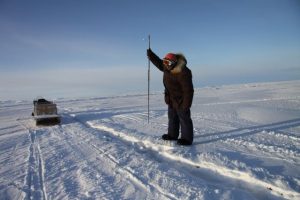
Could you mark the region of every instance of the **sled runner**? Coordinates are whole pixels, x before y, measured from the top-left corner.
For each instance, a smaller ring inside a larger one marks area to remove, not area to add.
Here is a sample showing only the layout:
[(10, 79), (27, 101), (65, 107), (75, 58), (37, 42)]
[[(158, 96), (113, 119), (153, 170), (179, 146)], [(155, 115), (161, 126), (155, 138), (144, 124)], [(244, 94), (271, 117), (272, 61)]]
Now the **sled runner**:
[(33, 109), (32, 115), (36, 122), (36, 125), (52, 125), (59, 124), (61, 120), (60, 121), (60, 116), (58, 115), (57, 110), (56, 104), (55, 104), (51, 101), (49, 101), (43, 98), (39, 98), (33, 101), (34, 107), (34, 111)]

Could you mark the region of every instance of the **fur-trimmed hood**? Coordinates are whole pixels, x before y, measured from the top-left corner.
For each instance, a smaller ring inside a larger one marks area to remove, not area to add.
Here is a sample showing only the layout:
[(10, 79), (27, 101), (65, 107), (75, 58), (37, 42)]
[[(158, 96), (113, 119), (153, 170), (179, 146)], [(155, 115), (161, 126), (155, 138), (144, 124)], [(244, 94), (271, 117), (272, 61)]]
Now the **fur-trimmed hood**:
[(172, 74), (176, 74), (180, 73), (183, 69), (184, 68), (186, 67), (187, 61), (184, 55), (180, 53), (179, 53), (177, 54), (176, 55), (177, 59), (177, 63), (174, 68), (170, 71)]

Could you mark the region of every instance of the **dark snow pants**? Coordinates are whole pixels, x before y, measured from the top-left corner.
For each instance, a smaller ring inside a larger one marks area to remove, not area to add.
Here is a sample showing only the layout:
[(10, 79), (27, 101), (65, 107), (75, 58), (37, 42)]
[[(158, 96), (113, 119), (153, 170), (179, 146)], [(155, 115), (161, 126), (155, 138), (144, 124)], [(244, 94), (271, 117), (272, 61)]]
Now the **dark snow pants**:
[(179, 136), (179, 127), (181, 130), (181, 139), (184, 139), (190, 142), (193, 142), (193, 125), (191, 117), (190, 109), (184, 110), (177, 110), (169, 106), (168, 109), (168, 117), (169, 121), (168, 126), (168, 135), (172, 137), (173, 138), (178, 138)]

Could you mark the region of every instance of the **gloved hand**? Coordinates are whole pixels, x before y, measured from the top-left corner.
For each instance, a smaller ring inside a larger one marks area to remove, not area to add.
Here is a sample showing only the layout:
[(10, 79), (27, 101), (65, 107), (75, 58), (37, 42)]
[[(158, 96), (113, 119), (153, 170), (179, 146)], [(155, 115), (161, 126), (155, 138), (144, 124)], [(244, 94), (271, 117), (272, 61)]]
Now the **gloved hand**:
[(147, 48), (147, 57), (150, 58), (150, 57), (153, 53), (150, 47), (148, 50)]

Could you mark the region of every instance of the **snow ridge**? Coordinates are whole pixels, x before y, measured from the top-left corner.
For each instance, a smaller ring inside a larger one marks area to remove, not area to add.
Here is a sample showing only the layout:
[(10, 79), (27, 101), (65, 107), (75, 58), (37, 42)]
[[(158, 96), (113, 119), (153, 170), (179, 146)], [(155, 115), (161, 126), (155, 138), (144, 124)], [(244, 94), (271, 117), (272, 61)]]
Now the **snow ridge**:
[(100, 130), (110, 133), (125, 140), (155, 151), (161, 155), (167, 158), (172, 160), (181, 162), (196, 168), (202, 168), (216, 172), (221, 175), (230, 178), (240, 180), (240, 181), (249, 183), (251, 185), (255, 185), (259, 187), (266, 188), (272, 191), (272, 193), (280, 197), (284, 196), (287, 197), (295, 197), (300, 198), (300, 194), (296, 192), (283, 189), (279, 187), (273, 186), (272, 184), (259, 180), (247, 173), (240, 171), (234, 170), (220, 166), (210, 162), (196, 162), (168, 152), (167, 150), (174, 148), (174, 147), (165, 146), (165, 145), (156, 144), (151, 141), (147, 140), (140, 140), (137, 138), (128, 135), (119, 131), (114, 130), (113, 128), (102, 125), (92, 124), (94, 123), (88, 123), (91, 127)]

